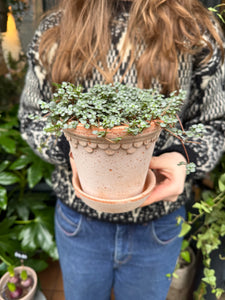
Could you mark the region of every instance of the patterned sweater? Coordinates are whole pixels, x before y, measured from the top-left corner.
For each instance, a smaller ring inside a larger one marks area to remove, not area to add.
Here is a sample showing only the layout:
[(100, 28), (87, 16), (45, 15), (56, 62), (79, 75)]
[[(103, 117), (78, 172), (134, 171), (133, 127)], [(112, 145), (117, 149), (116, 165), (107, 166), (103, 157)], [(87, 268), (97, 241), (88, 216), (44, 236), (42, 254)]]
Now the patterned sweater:
[[(203, 177), (205, 173), (213, 169), (219, 160), (225, 148), (225, 103), (224, 78), (224, 67), (221, 62), (221, 55), (218, 47), (206, 31), (205, 38), (211, 42), (213, 49), (213, 54), (209, 62), (205, 66), (199, 63), (199, 56), (204, 56), (207, 51), (204, 48), (201, 54), (187, 57), (179, 56), (179, 80), (180, 88), (188, 92), (180, 114), (181, 121), (185, 129), (199, 122), (205, 124), (206, 132), (201, 140), (194, 139), (201, 142), (186, 145), (191, 161), (196, 163), (196, 172), (186, 180), (185, 189), (176, 202), (170, 202), (162, 201), (125, 213), (118, 214), (100, 213), (87, 206), (81, 199), (77, 198), (71, 182), (72, 175), (69, 160), (69, 146), (63, 134), (58, 140), (53, 135), (47, 138), (43, 130), (45, 120), (34, 120), (29, 118), (30, 114), (40, 115), (41, 111), (38, 102), (41, 99), (48, 102), (51, 98), (51, 86), (47, 79), (46, 72), (39, 59), (39, 42), (44, 31), (56, 25), (60, 22), (61, 13), (53, 13), (42, 21), (35, 33), (28, 50), (28, 58), (29, 66), (21, 99), (19, 113), (22, 135), (34, 151), (45, 160), (55, 165), (55, 170), (52, 175), (53, 189), (58, 197), (67, 205), (80, 213), (90, 217), (111, 222), (124, 223), (144, 223), (169, 213), (185, 204), (190, 195), (192, 178), (198, 179)], [(112, 38), (111, 46), (108, 53), (107, 62), (110, 67), (118, 54), (126, 31), (129, 14), (129, 8), (126, 4), (124, 9), (119, 9), (115, 20), (119, 22), (113, 22), (111, 30)], [(155, 146), (154, 155), (158, 155), (164, 152), (175, 151), (183, 153), (183, 147), (177, 139), (163, 132)], [(123, 83), (135, 86), (137, 85), (137, 72), (134, 64), (127, 74)], [(88, 89), (97, 83), (103, 83), (103, 78), (98, 71), (94, 69), (92, 79), (84, 82), (84, 88)], [(129, 57), (129, 50), (120, 68), (113, 78), (115, 82), (119, 81), (126, 68)], [(39, 149), (44, 141), (48, 143), (40, 153)], [(155, 81), (152, 87), (160, 89), (159, 83)]]

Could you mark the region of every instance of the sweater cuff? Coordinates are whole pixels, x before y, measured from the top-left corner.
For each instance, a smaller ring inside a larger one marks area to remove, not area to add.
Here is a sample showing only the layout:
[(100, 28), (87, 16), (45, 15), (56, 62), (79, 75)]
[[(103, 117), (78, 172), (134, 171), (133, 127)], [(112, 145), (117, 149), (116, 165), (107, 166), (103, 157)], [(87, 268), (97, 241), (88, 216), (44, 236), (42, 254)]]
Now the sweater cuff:
[(176, 152), (177, 152), (183, 155), (186, 159), (187, 161), (187, 155), (188, 153), (189, 161), (194, 163), (197, 164), (197, 156), (195, 152), (191, 147), (185, 145), (185, 148), (187, 152), (187, 154), (186, 154), (183, 146), (181, 145), (174, 145), (165, 149), (156, 151), (154, 154), (156, 156), (158, 156), (165, 153)]

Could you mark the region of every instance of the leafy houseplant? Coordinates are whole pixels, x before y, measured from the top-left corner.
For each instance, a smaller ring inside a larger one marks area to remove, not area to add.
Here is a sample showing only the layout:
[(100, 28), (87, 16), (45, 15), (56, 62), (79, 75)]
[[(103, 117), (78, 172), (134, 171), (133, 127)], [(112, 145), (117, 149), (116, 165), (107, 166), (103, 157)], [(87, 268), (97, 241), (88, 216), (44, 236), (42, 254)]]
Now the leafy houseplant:
[[(172, 131), (175, 123), (177, 122), (177, 114), (185, 97), (185, 91), (174, 92), (168, 97), (164, 96), (157, 91), (152, 89), (146, 90), (124, 85), (119, 83), (102, 85), (96, 85), (87, 92), (83, 92), (83, 88), (80, 86), (77, 87), (71, 83), (67, 82), (60, 84), (55, 84), (57, 90), (53, 95), (53, 99), (48, 103), (40, 101), (42, 112), (47, 114), (47, 124), (44, 131), (51, 133), (53, 132), (60, 135), (62, 130), (70, 128), (76, 128), (80, 122), (87, 129), (95, 127), (94, 133), (99, 137), (107, 137), (107, 129), (111, 129), (116, 126), (125, 125), (127, 126), (126, 132), (131, 135), (137, 135), (142, 132), (145, 128), (150, 127), (150, 122), (153, 120), (163, 128), (168, 128)], [(119, 138), (114, 142), (120, 141)], [(185, 133), (188, 137), (188, 132)]]
[[(225, 154), (223, 156), (216, 168), (211, 172), (208, 180), (205, 179), (200, 185), (201, 193), (201, 197), (193, 206), (193, 210), (188, 212), (188, 220), (182, 223), (182, 230), (180, 235), (185, 237), (184, 243), (186, 248), (193, 243), (202, 256), (203, 268), (203, 277), (201, 278), (201, 282), (198, 289), (194, 294), (195, 300), (202, 300), (206, 292), (207, 285), (210, 286), (212, 292), (218, 299), (224, 291), (220, 288), (217, 287), (217, 280), (215, 271), (211, 265), (213, 251), (217, 250), (221, 244), (221, 237), (225, 237), (225, 222), (224, 224), (225, 216)], [(187, 251), (185, 250), (184, 258), (188, 259)], [(224, 259), (223, 253), (219, 259)]]
[[(224, 238), (225, 234), (225, 226), (224, 222), (225, 218), (225, 153), (216, 167), (209, 175), (209, 178), (206, 177), (203, 181), (199, 182), (197, 186), (193, 186), (197, 196), (193, 208), (188, 211), (188, 220), (185, 221), (178, 217), (178, 223), (182, 222), (182, 229), (180, 235), (185, 238), (183, 241), (179, 259), (175, 272), (172, 274), (168, 274), (169, 277), (173, 277), (171, 285), (175, 284), (181, 280), (180, 276), (182, 271), (182, 266), (178, 265), (180, 261), (183, 261), (185, 266), (189, 268), (192, 261), (193, 252), (192, 248), (197, 249), (197, 259), (199, 255), (203, 264), (203, 272), (199, 286), (192, 296), (189, 294), (194, 300), (204, 300), (207, 293), (207, 285), (218, 300), (223, 295), (221, 299), (224, 299), (225, 290), (218, 287), (216, 270), (213, 269), (212, 264), (212, 256), (219, 247), (221, 247), (221, 238)], [(225, 5), (224, 1), (216, 1), (218, 4), (213, 7), (208, 7), (208, 9), (216, 15), (221, 23), (223, 31), (225, 22), (224, 15), (225, 11), (224, 6)], [(224, 253), (222, 253), (219, 258), (220, 260), (224, 260)], [(202, 1), (205, 5), (210, 3), (210, 1)], [(191, 280), (188, 277), (187, 286)], [(191, 276), (194, 274), (190, 274), (187, 276)], [(174, 296), (172, 291), (171, 296)], [(170, 298), (175, 299), (176, 297)]]
[(14, 255), (15, 251), (22, 251), (27, 253), (29, 258), (25, 264), (40, 272), (47, 267), (49, 258), (58, 259), (54, 236), (54, 210), (55, 198), (50, 188), (51, 182), (50, 177), (54, 167), (41, 159), (34, 153), (26, 142), (21, 137), (17, 115), (19, 98), (24, 84), (24, 79), (26, 72), (26, 61), (25, 56), (21, 56), (17, 62), (9, 53), (8, 57), (9, 71), (8, 77), (0, 76), (0, 276), (6, 272), (8, 265), (18, 265)]
[[(86, 197), (82, 194), (84, 201), (88, 201), (88, 195), (95, 197), (95, 200), (101, 202), (99, 199), (113, 200), (130, 199), (134, 202), (133, 198), (143, 190), (146, 178), (148, 175), (149, 165), (155, 142), (159, 135), (161, 130), (164, 129), (177, 136), (182, 142), (195, 133), (202, 130), (202, 125), (194, 127), (188, 132), (184, 132), (183, 128), (177, 129), (174, 127), (178, 120), (177, 114), (185, 97), (185, 93), (183, 91), (171, 93), (167, 98), (155, 90), (145, 90), (120, 84), (96, 85), (87, 92), (83, 92), (80, 86), (76, 87), (70, 83), (64, 82), (60, 85), (56, 84), (57, 90), (53, 96), (53, 100), (48, 103), (40, 100), (40, 104), (47, 121), (45, 131), (50, 134), (54, 133), (60, 135), (63, 130), (69, 141), (77, 169), (79, 179), (81, 183), (75, 181), (76, 190), (86, 192)], [(126, 191), (113, 199), (107, 187), (111, 186), (112, 194), (116, 196), (116, 186), (121, 192), (126, 184), (129, 191), (136, 185), (137, 189), (126, 197)], [(138, 173), (138, 169), (144, 148), (148, 149), (147, 158), (143, 158), (143, 169)], [(118, 167), (115, 160), (110, 164), (106, 164), (114, 158), (119, 157), (119, 162)], [(141, 182), (135, 183), (131, 180), (134, 178), (140, 178), (142, 175)], [(96, 153), (100, 149), (103, 153), (105, 160)], [(102, 174), (100, 182), (90, 182), (98, 178), (99, 174)], [(90, 167), (94, 162), (98, 162), (94, 167), (94, 171), (90, 171)], [(87, 186), (82, 174), (89, 180), (90, 184)], [(110, 174), (109, 183), (102, 182)], [(122, 162), (128, 161), (125, 165), (125, 170), (122, 170)], [(98, 171), (102, 162), (103, 169)], [(78, 154), (78, 150), (82, 150), (82, 155)], [(120, 150), (123, 150), (123, 154), (118, 154)], [(118, 181), (112, 183), (115, 177)], [(130, 157), (136, 153), (137, 157)], [(132, 166), (131, 161), (137, 163)], [(134, 170), (136, 176), (131, 172)], [(90, 161), (86, 164), (90, 156)], [(101, 211), (101, 206), (97, 208)], [(103, 205), (107, 206), (107, 202)]]
[[(223, 247), (222, 253), (218, 254), (214, 254), (221, 246), (221, 238), (224, 238), (225, 234), (225, 156), (224, 154), (219, 163), (213, 171), (202, 181), (193, 187), (196, 192), (196, 200), (192, 209), (188, 211), (188, 220), (184, 221), (182, 218), (178, 218), (178, 223), (183, 222), (180, 236), (184, 238), (178, 262), (174, 273), (168, 275), (172, 280), (170, 289), (167, 300), (171, 300), (177, 298), (187, 299), (204, 300), (207, 293), (211, 293), (215, 295), (216, 299), (220, 299), (225, 290), (218, 286), (217, 277), (217, 273), (212, 264), (212, 256), (219, 255), (218, 260), (224, 260), (225, 253)], [(203, 274), (200, 274), (200, 283), (196, 291), (193, 292), (193, 287), (191, 284), (197, 273), (196, 267), (200, 260), (203, 265)]]
[(1, 112), (0, 129), (0, 232), (0, 274), (5, 273), (7, 265), (16, 265), (16, 261), (14, 257), (14, 252), (21, 250), (29, 254), (28, 265), (39, 271), (47, 267), (47, 261), (49, 257), (56, 259), (58, 258), (54, 237), (53, 219), (54, 213), (54, 198), (49, 189), (47, 189), (47, 185), (43, 186), (45, 181), (50, 184), (50, 178), (53, 166), (40, 159), (30, 148), (22, 138), (20, 134), (17, 116), (17, 107), (15, 104), (11, 110), (6, 109)]
[(187, 247), (185, 239), (182, 244), (180, 256), (179, 255), (175, 270), (173, 274), (168, 274), (167, 276), (171, 279), (172, 279), (169, 291), (167, 296), (167, 300), (172, 300), (177, 299), (188, 300), (192, 299), (191, 294), (192, 290), (192, 286), (194, 281), (196, 270), (196, 256), (192, 248), (191, 247)]

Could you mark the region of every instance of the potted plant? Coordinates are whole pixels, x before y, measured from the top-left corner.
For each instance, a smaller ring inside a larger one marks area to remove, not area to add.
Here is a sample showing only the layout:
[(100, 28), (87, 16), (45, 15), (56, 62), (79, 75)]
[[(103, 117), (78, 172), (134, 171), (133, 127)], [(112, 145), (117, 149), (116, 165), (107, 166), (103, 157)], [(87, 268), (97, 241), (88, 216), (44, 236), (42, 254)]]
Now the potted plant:
[(23, 265), (18, 267), (9, 266), (8, 271), (8, 272), (4, 274), (0, 280), (0, 300), (9, 300), (13, 299), (28, 300), (33, 300), (37, 289), (37, 275), (35, 271), (31, 268)]
[(197, 262), (196, 255), (193, 249), (189, 245), (188, 241), (187, 240), (183, 240), (180, 254), (177, 261), (176, 267), (173, 273), (171, 274), (167, 274), (168, 277), (171, 278), (171, 283), (169, 291), (166, 300), (172, 300), (177, 299), (188, 300), (192, 299), (193, 283), (195, 278)]
[[(188, 132), (184, 132), (183, 127), (179, 131), (174, 127), (178, 120), (177, 114), (185, 97), (185, 93), (181, 91), (171, 93), (167, 98), (154, 89), (144, 90), (118, 83), (102, 85), (96, 85), (87, 92), (83, 92), (82, 87), (66, 82), (61, 84), (56, 84), (57, 90), (53, 95), (53, 99), (48, 103), (40, 100), (40, 104), (47, 121), (45, 131), (50, 134), (54, 133), (60, 135), (63, 131), (69, 142), (77, 170), (78, 175), (74, 182), (75, 188), (82, 200), (94, 208), (97, 202), (97, 210), (106, 211), (107, 207), (114, 206), (121, 202), (125, 212), (130, 209), (128, 204), (133, 204), (131, 209), (140, 206), (149, 195), (155, 183), (153, 173), (148, 169), (155, 143), (159, 136), (162, 128), (175, 135), (183, 142), (189, 135), (193, 135), (193, 131), (199, 132), (199, 127), (193, 128)], [(122, 212), (120, 206), (115, 212)], [(147, 193), (142, 195), (142, 191)]]
[[(222, 288), (218, 287), (217, 276), (215, 270), (212, 265), (212, 256), (215, 250), (219, 249), (221, 244), (221, 240), (225, 235), (225, 227), (224, 223), (225, 217), (225, 156), (224, 154), (219, 163), (216, 167), (204, 180), (199, 182), (195, 189), (198, 189), (197, 194), (200, 194), (193, 205), (193, 209), (188, 212), (188, 220), (186, 221), (179, 219), (178, 222), (183, 221), (180, 236), (185, 236), (185, 245), (187, 246), (191, 245), (198, 251), (198, 255), (203, 265), (202, 275), (200, 279), (200, 283), (198, 288), (194, 293), (194, 299), (197, 300), (203, 299), (207, 292), (207, 285), (218, 300), (220, 298), (221, 294), (225, 292)], [(223, 251), (220, 255), (221, 262), (224, 259), (225, 253)]]
[[(225, 290), (218, 286), (218, 272), (222, 273), (225, 258), (224, 245), (225, 227), (224, 223), (225, 215), (225, 156), (224, 154), (219, 163), (210, 174), (193, 186), (195, 193), (195, 202), (192, 208), (188, 210), (188, 220), (185, 221), (178, 217), (178, 223), (183, 222), (180, 237), (184, 237), (180, 254), (174, 274), (167, 274), (172, 279), (170, 289), (168, 295), (167, 300), (172, 300), (177, 298), (187, 300), (191, 299), (198, 300), (208, 299), (209, 293), (211, 293), (210, 298), (224, 299)], [(209, 1), (202, 0), (203, 4), (218, 17), (224, 30), (224, 5), (223, 1)], [(219, 261), (219, 270), (214, 269), (213, 262), (213, 258)], [(195, 286), (192, 286), (193, 280), (199, 282), (200, 278), (200, 283), (196, 291), (194, 291)], [(203, 264), (201, 272), (196, 272), (196, 267), (200, 268)], [(212, 2), (217, 5), (210, 8)], [(222, 253), (217, 251), (222, 249)]]
[(10, 110), (0, 111), (1, 115), (0, 128), (0, 230), (0, 260), (6, 265), (11, 264), (15, 264), (14, 253), (17, 250), (29, 252), (29, 257), (27, 264), (37, 270), (41, 270), (47, 267), (46, 261), (50, 258), (57, 259), (57, 253), (54, 236), (54, 208), (55, 198), (46, 182), (50, 183), (50, 179), (53, 166), (40, 159), (30, 148), (20, 135), (17, 114), (17, 105)]

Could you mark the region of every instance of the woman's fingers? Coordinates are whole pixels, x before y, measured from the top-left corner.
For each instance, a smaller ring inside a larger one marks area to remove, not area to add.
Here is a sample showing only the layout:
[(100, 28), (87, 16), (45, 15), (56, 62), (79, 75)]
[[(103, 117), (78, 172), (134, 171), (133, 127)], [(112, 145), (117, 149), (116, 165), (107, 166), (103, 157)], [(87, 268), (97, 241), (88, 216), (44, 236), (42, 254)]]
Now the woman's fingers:
[(155, 202), (163, 200), (166, 201), (176, 201), (179, 195), (183, 192), (186, 175), (186, 169), (185, 165), (177, 165), (181, 162), (186, 162), (185, 158), (179, 153), (175, 152), (170, 152), (172, 153), (167, 153), (163, 154), (158, 157), (153, 157), (150, 164), (150, 168), (154, 171), (156, 178), (156, 185), (147, 199), (142, 206), (145, 206)]

